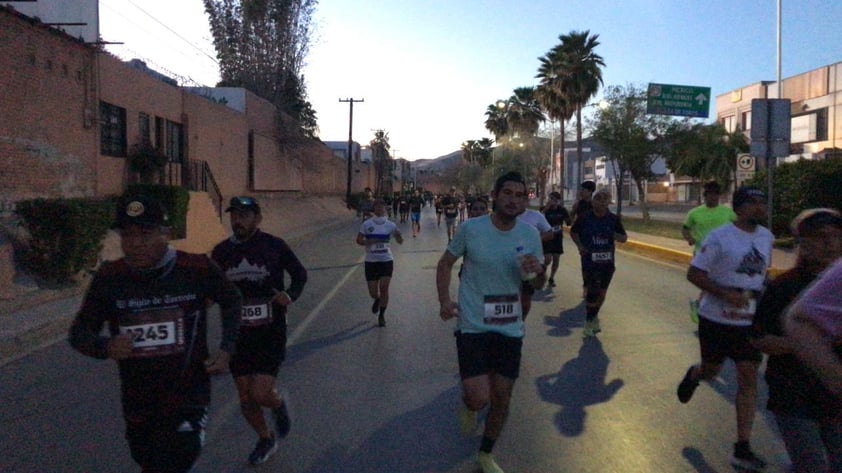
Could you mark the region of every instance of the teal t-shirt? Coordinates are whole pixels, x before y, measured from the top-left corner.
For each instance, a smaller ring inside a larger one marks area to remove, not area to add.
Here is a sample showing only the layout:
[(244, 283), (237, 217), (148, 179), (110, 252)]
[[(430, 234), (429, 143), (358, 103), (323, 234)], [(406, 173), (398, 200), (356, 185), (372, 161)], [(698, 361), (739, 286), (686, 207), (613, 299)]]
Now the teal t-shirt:
[(530, 225), (517, 221), (511, 230), (503, 231), (494, 226), (489, 215), (466, 220), (459, 226), (447, 250), (454, 256), (463, 258), (463, 268), (458, 293), (459, 314), (457, 327), (460, 331), (468, 333), (495, 332), (512, 337), (520, 337), (524, 335), (523, 322), (520, 304), (519, 293), (522, 281), (518, 259), (518, 254), (531, 254), (543, 262), (543, 253), (539, 232)]
[(694, 254), (699, 251), (704, 240), (711, 231), (723, 225), (736, 221), (736, 214), (729, 206), (721, 205), (711, 208), (705, 205), (701, 205), (689, 211), (685, 219), (683, 226), (688, 229), (695, 240), (694, 249)]

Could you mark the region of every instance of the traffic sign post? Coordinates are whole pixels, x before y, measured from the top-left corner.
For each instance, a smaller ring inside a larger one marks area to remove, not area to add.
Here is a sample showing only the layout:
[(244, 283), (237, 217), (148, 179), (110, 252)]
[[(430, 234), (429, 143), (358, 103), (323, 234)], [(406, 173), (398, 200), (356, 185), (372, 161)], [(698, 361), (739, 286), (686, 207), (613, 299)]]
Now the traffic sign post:
[(738, 187), (742, 186), (744, 182), (754, 177), (756, 169), (756, 162), (755, 157), (750, 154), (745, 153), (737, 156), (736, 181), (736, 186)]
[(663, 84), (649, 83), (647, 90), (647, 114), (671, 115), (702, 118), (708, 118), (711, 92), (710, 87), (702, 87), (682, 85)]

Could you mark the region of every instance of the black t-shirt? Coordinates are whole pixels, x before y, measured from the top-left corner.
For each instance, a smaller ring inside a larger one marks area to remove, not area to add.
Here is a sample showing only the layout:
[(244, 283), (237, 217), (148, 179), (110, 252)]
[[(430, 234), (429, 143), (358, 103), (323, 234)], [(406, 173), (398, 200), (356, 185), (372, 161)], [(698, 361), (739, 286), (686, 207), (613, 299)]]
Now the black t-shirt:
[[(794, 354), (769, 355), (765, 372), (769, 394), (767, 410), (816, 419), (823, 415), (833, 416), (839, 413), (842, 403), (826, 389), (812, 371), (801, 363)], [(778, 276), (769, 284), (759, 302), (753, 321), (753, 329), (759, 335), (771, 335), (780, 336), (784, 334), (782, 320), (785, 309), (817, 276), (796, 267)]]
[(570, 231), (578, 235), (580, 243), (588, 250), (581, 257), (583, 269), (594, 268), (615, 268), (614, 256), (615, 250), (614, 237), (615, 233), (627, 234), (618, 216), (608, 211), (604, 216), (599, 217), (591, 211), (576, 219)]
[(421, 210), (424, 205), (424, 199), (419, 196), (410, 197), (409, 202), (410, 211), (416, 213), (421, 212)]

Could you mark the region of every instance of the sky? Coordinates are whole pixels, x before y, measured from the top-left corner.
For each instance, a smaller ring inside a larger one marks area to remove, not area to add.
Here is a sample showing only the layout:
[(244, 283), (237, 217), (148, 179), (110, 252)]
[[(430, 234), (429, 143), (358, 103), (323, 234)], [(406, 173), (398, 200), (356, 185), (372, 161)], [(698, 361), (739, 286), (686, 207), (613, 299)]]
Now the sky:
[[(494, 138), (483, 126), (488, 105), (509, 97), (516, 87), (537, 85), (538, 59), (559, 43), (559, 35), (586, 30), (599, 37), (595, 52), (604, 58), (603, 85), (634, 85), (644, 89), (649, 82), (710, 87), (713, 97), (762, 80), (777, 79), (777, 0), (321, 0), (313, 19), (314, 32), (303, 72), (310, 100), (317, 114), (320, 138), (325, 141), (348, 141), (350, 106), (339, 99), (365, 100), (353, 105), (353, 140), (366, 145), (380, 128), (388, 133), (393, 156), (410, 160), (433, 159), (460, 149), (464, 140)], [(192, 84), (213, 85), (220, 78), (202, 0), (99, 0), (100, 32), (104, 41), (124, 43), (106, 46), (108, 50), (122, 59), (142, 58), (153, 68)], [(842, 2), (831, 0), (782, 0), (782, 78), (842, 61)]]

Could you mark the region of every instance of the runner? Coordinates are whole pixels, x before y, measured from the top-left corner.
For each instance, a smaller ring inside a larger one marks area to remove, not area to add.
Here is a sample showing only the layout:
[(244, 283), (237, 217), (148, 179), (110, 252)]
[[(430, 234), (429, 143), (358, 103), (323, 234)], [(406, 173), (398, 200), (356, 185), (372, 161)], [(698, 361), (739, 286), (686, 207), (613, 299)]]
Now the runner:
[(767, 409), (773, 413), (792, 465), (791, 473), (842, 472), (842, 398), (833, 395), (822, 383), (812, 370), (799, 361), (794, 352), (793, 340), (784, 335), (785, 310), (823, 271), (842, 255), (842, 218), (836, 210), (819, 208), (802, 211), (791, 223), (792, 234), (798, 242), (796, 266), (773, 279), (760, 299), (753, 322), (754, 336), (753, 345), (769, 354), (765, 372), (768, 389)]
[[(577, 200), (574, 203), (571, 209), (572, 217), (572, 221), (575, 225), (576, 220), (592, 210), (592, 196), (596, 189), (595, 183), (592, 181), (584, 181), (580, 186)], [(587, 295), (587, 284), (585, 280), (584, 268), (582, 268), (583, 289), (582, 296), (584, 299)]]
[[(458, 412), (460, 430), (467, 435), (473, 434), (477, 425), (477, 412), (489, 406), (477, 461), (484, 473), (502, 473), (492, 454), (493, 448), (503, 429), (507, 417), (513, 387), (519, 373), (524, 326), (518, 294), (522, 280), (529, 280), (539, 289), (545, 282), (545, 270), (541, 263), (542, 257), (540, 239), (535, 229), (517, 220), (527, 204), (526, 186), (521, 174), (512, 172), (499, 177), (492, 192), (496, 207), (491, 215), (469, 219), (461, 226), (439, 261), (436, 273), (436, 283), (440, 305), (440, 316), (444, 321), (457, 318), (456, 342), (463, 395)], [(453, 265), (460, 257), (464, 259), (464, 271), (459, 286), (458, 304), (451, 299), (450, 288)]]
[(751, 344), (752, 331), (751, 326), (757, 299), (764, 286), (767, 270), (771, 260), (773, 236), (762, 224), (767, 218), (765, 193), (754, 187), (741, 187), (733, 195), (733, 208), (737, 215), (736, 222), (714, 229), (704, 241), (700, 251), (694, 256), (686, 278), (704, 292), (699, 307), (700, 322), (698, 328), (701, 353), (701, 363), (689, 367), (677, 390), (677, 397), (681, 403), (689, 402), (700, 381), (715, 379), (727, 357), (734, 361), (737, 373), (736, 412), (737, 438), (730, 464), (745, 469), (764, 469), (766, 462), (754, 454), (750, 447), (750, 439), (756, 408), (758, 370), (763, 354)]
[(399, 210), (400, 218), (400, 223), (406, 223), (408, 218), (409, 212), (409, 198), (406, 193), (402, 193), (398, 201)]
[(434, 201), (435, 210), (437, 221), (437, 226), (440, 227), (442, 215), (444, 211), (442, 200), (442, 196), (436, 194)]
[[(285, 396), (279, 394), (275, 386), (280, 366), (285, 358), (287, 334), (286, 312), (289, 305), (300, 297), (307, 280), (307, 272), (286, 242), (259, 229), (262, 218), (261, 208), (255, 198), (242, 196), (232, 198), (227, 209), (233, 234), (230, 238), (216, 245), (212, 252), (212, 257), (238, 286), (244, 297), (237, 348), (229, 366), (239, 397), (241, 411), (245, 419), (258, 435), (258, 440), (248, 459), (251, 466), (263, 463), (277, 451), (277, 437), (268, 426), (262, 409), (270, 409), (278, 438), (287, 437), (291, 423)], [(290, 275), (290, 286), (285, 288), (284, 274)]]
[[(704, 204), (689, 210), (681, 230), (683, 238), (690, 244), (694, 246), (694, 255), (698, 252), (705, 237), (714, 229), (736, 220), (736, 215), (730, 207), (719, 203), (721, 187), (716, 181), (710, 181), (704, 185)], [(701, 293), (698, 299), (690, 301), (690, 315), (693, 322), (698, 324), (698, 305), (701, 298)]]
[(362, 218), (364, 220), (369, 218), (374, 214), (372, 209), (374, 197), (371, 188), (366, 187), (364, 191), (364, 197), (360, 200), (358, 208), (357, 216)]
[(550, 267), (550, 275), (548, 281), (548, 287), (556, 287), (554, 278), (559, 266), (560, 256), (563, 252), (563, 234), (562, 225), (572, 225), (571, 217), (564, 206), (559, 192), (551, 192), (547, 204), (543, 210), (546, 219), (551, 226), (554, 234), (550, 240), (543, 242), (543, 249), (545, 257), (545, 265)]
[[(550, 224), (542, 213), (532, 209), (526, 208), (517, 218), (519, 220), (532, 226), (538, 230), (542, 245), (553, 238), (555, 234)], [(531, 301), (535, 291), (534, 285), (524, 281), (521, 288), (520, 295), (523, 314), (524, 321), (531, 310)]]
[(415, 238), (420, 231), (420, 219), (421, 211), (424, 205), (424, 201), (419, 192), (416, 188), (412, 197), (409, 198), (409, 206), (411, 223), (412, 223), (413, 238)]
[(608, 210), (611, 197), (607, 190), (599, 190), (592, 198), (592, 210), (575, 220), (570, 230), (571, 238), (578, 248), (581, 258), (582, 271), (586, 289), (586, 318), (583, 334), (585, 338), (593, 337), (601, 331), (598, 315), (605, 298), (615, 270), (615, 242), (627, 242), (627, 235), (619, 217)]
[[(80, 309), (69, 330), (69, 345), (84, 355), (95, 358), (117, 360), (121, 387), (121, 401), (125, 424), (125, 434), (133, 460), (146, 472), (180, 473), (189, 471), (202, 450), (211, 392), (210, 375), (225, 371), (236, 344), (241, 297), (236, 287), (207, 256), (176, 251), (168, 245), (169, 221), (161, 202), (146, 196), (135, 196), (119, 201), (116, 222), (124, 257), (114, 262), (105, 262), (92, 279)], [(219, 353), (209, 357), (207, 335), (207, 308), (210, 302), (218, 303), (221, 309), (222, 332)], [(108, 328), (107, 336), (101, 333), (106, 324)]]
[(456, 195), (456, 188), (451, 186), (450, 195), (443, 197), (443, 211), (445, 218), (446, 226), (446, 230), (448, 238), (448, 243), (451, 242), (455, 233), (457, 220), (459, 214), (458, 207), (458, 198)]
[(365, 276), (369, 293), (374, 300), (371, 309), (372, 313), (378, 314), (378, 326), (385, 327), (385, 313), (389, 300), (389, 286), (393, 272), (394, 262), (389, 243), (392, 236), (399, 245), (403, 243), (402, 235), (395, 224), (386, 217), (385, 203), (377, 199), (374, 204), (374, 216), (363, 223), (356, 238), (356, 243), (366, 247), (365, 266)]

